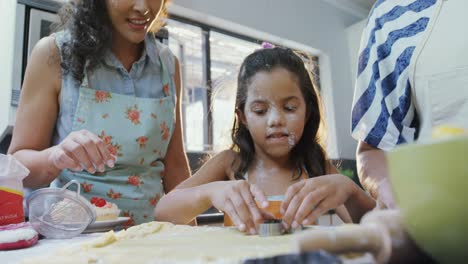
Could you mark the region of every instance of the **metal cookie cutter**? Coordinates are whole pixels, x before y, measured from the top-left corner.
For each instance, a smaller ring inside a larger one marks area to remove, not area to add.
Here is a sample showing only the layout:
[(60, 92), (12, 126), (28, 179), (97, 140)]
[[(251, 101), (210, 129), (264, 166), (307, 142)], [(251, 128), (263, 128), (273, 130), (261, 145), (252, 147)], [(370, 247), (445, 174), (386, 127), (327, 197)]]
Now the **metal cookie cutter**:
[(281, 220), (274, 219), (272, 220), (267, 220), (263, 223), (259, 225), (259, 237), (276, 236), (283, 235), (285, 232)]

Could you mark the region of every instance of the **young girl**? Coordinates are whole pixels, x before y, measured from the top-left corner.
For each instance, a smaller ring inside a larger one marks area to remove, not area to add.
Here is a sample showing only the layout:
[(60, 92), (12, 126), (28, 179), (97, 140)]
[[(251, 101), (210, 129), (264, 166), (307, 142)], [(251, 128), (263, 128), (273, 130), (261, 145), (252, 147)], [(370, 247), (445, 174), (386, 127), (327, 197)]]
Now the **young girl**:
[(9, 151), (30, 170), (30, 174), (24, 181), (25, 186), (32, 188), (44, 187), (51, 183), (60, 186), (73, 179), (81, 183), (82, 194), (88, 199), (94, 196), (103, 197), (117, 204), (125, 216), (132, 217), (127, 224), (140, 223), (152, 220), (154, 208), (159, 198), (189, 176), (189, 170), (182, 142), (180, 107), (181, 97), (178, 64), (167, 47), (156, 41), (153, 33), (160, 29), (167, 0), (94, 0), (78, 1), (74, 0), (65, 4), (61, 11), (62, 18), (61, 31), (39, 41), (32, 53), (27, 67), (11, 145)]
[(238, 77), (238, 89), (236, 99), (236, 117), (232, 132), (233, 146), (212, 158), (194, 175), (161, 199), (155, 210), (156, 219), (184, 224), (212, 206), (227, 213), (239, 230), (255, 234), (258, 226), (269, 215), (262, 209), (268, 206), (268, 196), (285, 196), (281, 206), (282, 220), (285, 228), (294, 228), (301, 224), (305, 225), (313, 223), (323, 213), (336, 208), (342, 219), (348, 222), (346, 208), (354, 221), (358, 221), (364, 213), (374, 207), (374, 201), (348, 178), (339, 174), (326, 158), (325, 152), (319, 143), (318, 132), (321, 121), (319, 99), (303, 62), (292, 50), (283, 48), (257, 50), (243, 61)]

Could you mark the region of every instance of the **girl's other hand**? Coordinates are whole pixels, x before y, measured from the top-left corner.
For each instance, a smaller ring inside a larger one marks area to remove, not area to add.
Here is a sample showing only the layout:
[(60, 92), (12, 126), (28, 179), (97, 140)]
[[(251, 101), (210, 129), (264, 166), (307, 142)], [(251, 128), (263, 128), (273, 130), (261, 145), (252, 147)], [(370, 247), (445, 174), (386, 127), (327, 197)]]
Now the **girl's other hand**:
[(210, 183), (217, 186), (212, 186), (212, 192), (210, 196), (211, 202), (214, 207), (228, 214), (231, 219), (240, 231), (252, 234), (256, 234), (258, 226), (263, 220), (264, 213), (258, 208), (255, 200), (263, 207), (268, 206), (268, 201), (262, 191), (254, 185), (250, 185), (244, 180), (239, 180), (235, 181), (223, 181)]
[(69, 169), (76, 171), (80, 171), (84, 168), (91, 174), (95, 173), (96, 171), (103, 172), (105, 171), (105, 164), (110, 167), (114, 167), (116, 158), (110, 154), (105, 143), (96, 135), (86, 130), (82, 130), (78, 131), (71, 132), (59, 145), (53, 147), (53, 149), (49, 157), (49, 160), (58, 170)]
[(298, 227), (300, 225), (308, 225), (314, 223), (318, 217), (329, 210), (334, 209), (343, 204), (353, 195), (357, 187), (348, 177), (338, 174), (326, 175), (305, 180), (296, 183), (290, 186), (287, 191), (281, 207), (281, 211), (283, 215), (283, 224), (286, 229)]

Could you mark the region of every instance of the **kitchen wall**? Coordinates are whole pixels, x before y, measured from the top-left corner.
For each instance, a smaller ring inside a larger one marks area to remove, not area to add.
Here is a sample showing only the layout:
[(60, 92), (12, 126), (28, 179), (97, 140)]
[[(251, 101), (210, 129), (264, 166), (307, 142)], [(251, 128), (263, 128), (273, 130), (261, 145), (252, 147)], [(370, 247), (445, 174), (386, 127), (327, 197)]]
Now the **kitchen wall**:
[(329, 149), (329, 153), (332, 158), (354, 158), (356, 143), (350, 136), (350, 112), (353, 94), (352, 79), (350, 68), (351, 63), (349, 54), (348, 39), (346, 28), (363, 19), (347, 13), (327, 3), (323, 0), (293, 0), (289, 1), (269, 0), (244, 0), (230, 1), (208, 0), (172, 0), (176, 5), (202, 14), (196, 16), (197, 20), (209, 24), (217, 21), (216, 26), (221, 27), (227, 26), (229, 30), (236, 31), (243, 30), (228, 23), (219, 25), (218, 21), (211, 18), (215, 17), (236, 24), (300, 43), (318, 50), (321, 61), (321, 75), (323, 95), (327, 109), (328, 123), (330, 134), (329, 138), (333, 145)]
[[(356, 76), (357, 74), (357, 63), (359, 52), (359, 48), (361, 40), (361, 35), (367, 21), (367, 19), (358, 22), (350, 26), (346, 29), (346, 32), (348, 40), (348, 46), (350, 57), (350, 66), (351, 76)], [(351, 78), (352, 83), (352, 87), (354, 87), (355, 83), (355, 78)]]
[(3, 138), (3, 133), (5, 133), (8, 126), (9, 118), (11, 93), (12, 75), (13, 54), (14, 46), (14, 38), (15, 24), (16, 1), (11, 0), (5, 1), (0, 1), (0, 34), (1, 38), (0, 45), (0, 56), (1, 60), (0, 65), (0, 127), (0, 139)]

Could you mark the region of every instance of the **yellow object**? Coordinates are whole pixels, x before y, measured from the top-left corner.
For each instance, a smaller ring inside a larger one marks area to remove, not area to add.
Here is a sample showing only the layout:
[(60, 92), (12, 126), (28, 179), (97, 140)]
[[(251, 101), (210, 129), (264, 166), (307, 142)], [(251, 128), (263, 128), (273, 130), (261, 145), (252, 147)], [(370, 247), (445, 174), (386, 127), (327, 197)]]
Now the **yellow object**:
[[(468, 183), (468, 136), (458, 135), (428, 143), (420, 144), (410, 144), (399, 147), (388, 153), (389, 173), (397, 203), (402, 212), (406, 229), (417, 244), (440, 263), (461, 263), (468, 258), (468, 226), (467, 222), (468, 210), (466, 203), (466, 195)], [(441, 130), (454, 132), (458, 130)]]
[(435, 128), (434, 128), (432, 132), (432, 138), (435, 139), (445, 138), (462, 135), (468, 133), (468, 131), (464, 130), (463, 128), (448, 126), (439, 126)]

